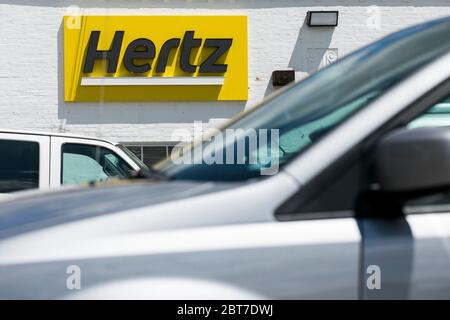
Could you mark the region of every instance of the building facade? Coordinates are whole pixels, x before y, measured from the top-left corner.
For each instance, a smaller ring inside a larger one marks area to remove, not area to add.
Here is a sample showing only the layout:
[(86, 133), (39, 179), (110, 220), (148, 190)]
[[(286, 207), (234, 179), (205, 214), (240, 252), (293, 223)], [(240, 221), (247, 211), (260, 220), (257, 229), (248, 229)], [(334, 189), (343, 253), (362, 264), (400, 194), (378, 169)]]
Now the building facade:
[[(0, 128), (76, 133), (118, 141), (130, 146), (148, 165), (167, 155), (180, 138), (173, 135), (175, 130), (182, 128), (194, 132), (195, 122), (202, 122), (204, 128), (214, 127), (226, 120), (252, 107), (277, 89), (272, 84), (272, 71), (293, 69), (297, 81), (356, 49), (396, 30), (434, 18), (450, 15), (450, 0), (231, 0), (150, 0), (144, 1), (110, 0), (62, 1), (40, 0), (7, 0), (0, 2), (0, 111)], [(248, 85), (248, 100), (234, 101), (204, 101), (66, 102), (64, 98), (64, 15), (229, 15), (243, 15), (247, 17)], [(339, 17), (337, 27), (310, 27), (306, 22), (308, 11), (331, 11), (338, 11)]]

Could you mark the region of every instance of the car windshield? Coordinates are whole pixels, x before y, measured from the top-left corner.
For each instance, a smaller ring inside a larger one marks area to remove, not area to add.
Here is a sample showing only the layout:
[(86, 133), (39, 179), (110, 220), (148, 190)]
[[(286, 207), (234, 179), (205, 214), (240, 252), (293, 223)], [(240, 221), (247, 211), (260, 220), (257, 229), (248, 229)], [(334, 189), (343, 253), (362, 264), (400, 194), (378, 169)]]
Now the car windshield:
[[(204, 142), (193, 144), (191, 147), (176, 151), (179, 156), (170, 158), (156, 165), (156, 169), (174, 179), (219, 181), (242, 180), (264, 176), (264, 169), (281, 167), (333, 129), (415, 71), (446, 52), (450, 50), (450, 19), (444, 19), (413, 27), (393, 34), (352, 54), (267, 100), (257, 107), (236, 119), (223, 129), (221, 135), (217, 133)], [(238, 151), (241, 145), (244, 151)]]

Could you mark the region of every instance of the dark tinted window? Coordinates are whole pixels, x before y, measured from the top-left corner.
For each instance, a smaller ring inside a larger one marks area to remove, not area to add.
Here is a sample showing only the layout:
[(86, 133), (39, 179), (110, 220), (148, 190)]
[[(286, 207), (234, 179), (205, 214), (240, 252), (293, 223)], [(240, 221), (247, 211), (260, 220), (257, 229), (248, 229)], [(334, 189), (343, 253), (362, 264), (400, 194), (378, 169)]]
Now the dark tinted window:
[(0, 140), (0, 192), (4, 193), (39, 187), (39, 144), (36, 142), (5, 140)]
[(146, 165), (150, 167), (163, 159), (167, 157), (167, 151), (166, 146), (144, 146), (143, 149), (143, 156), (144, 154), (143, 160)]
[[(126, 148), (134, 154), (138, 158), (148, 167), (150, 167), (164, 159), (171, 154), (172, 150), (175, 146), (166, 145), (156, 146), (134, 145), (127, 145)], [(121, 149), (125, 152), (127, 150)], [(119, 147), (124, 147), (119, 145)]]

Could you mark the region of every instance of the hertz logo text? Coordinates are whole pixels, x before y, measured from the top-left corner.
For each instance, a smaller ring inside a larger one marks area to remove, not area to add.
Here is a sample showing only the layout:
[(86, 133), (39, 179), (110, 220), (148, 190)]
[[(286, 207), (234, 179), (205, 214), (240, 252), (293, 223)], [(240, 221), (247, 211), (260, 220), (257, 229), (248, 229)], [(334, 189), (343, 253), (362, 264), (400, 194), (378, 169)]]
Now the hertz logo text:
[(149, 101), (238, 100), (247, 100), (248, 82), (247, 67), (247, 18), (243, 16), (82, 16), (80, 29), (69, 28), (65, 23), (69, 17), (65, 17), (64, 28), (64, 93), (65, 101)]

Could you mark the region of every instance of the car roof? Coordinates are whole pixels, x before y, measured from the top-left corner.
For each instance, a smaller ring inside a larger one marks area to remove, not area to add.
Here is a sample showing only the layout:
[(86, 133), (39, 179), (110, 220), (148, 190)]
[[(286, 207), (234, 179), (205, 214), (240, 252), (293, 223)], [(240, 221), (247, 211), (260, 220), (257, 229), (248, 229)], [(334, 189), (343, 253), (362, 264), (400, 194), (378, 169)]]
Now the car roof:
[(37, 131), (23, 130), (5, 129), (1, 129), (0, 127), (0, 133), (9, 133), (14, 134), (33, 135), (48, 136), (61, 137), (71, 138), (82, 139), (99, 141), (115, 145), (117, 145), (117, 143), (112, 141), (100, 138), (95, 137), (91, 137), (80, 135), (65, 133), (53, 132)]

